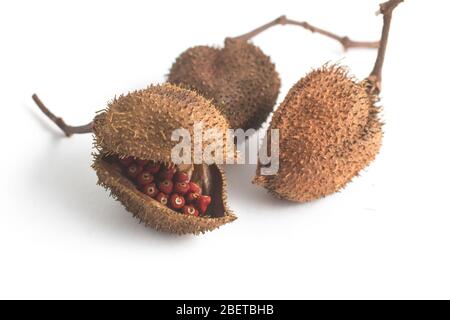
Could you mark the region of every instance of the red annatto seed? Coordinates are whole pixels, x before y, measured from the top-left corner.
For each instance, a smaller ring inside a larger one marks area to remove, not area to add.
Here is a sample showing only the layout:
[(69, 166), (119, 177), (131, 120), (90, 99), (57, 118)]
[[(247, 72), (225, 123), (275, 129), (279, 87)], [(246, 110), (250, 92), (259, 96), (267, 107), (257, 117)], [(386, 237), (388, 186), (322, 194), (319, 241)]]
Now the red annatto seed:
[(198, 186), (199, 185), (193, 182), (189, 182), (189, 192), (201, 194), (201, 188)]
[(133, 162), (133, 158), (131, 157), (128, 157), (124, 158), (119, 158), (119, 163), (126, 167), (130, 166)]
[(146, 170), (153, 174), (153, 175), (157, 174), (160, 170), (161, 166), (159, 163), (151, 162), (146, 166)]
[(176, 182), (174, 188), (174, 192), (181, 194), (186, 194), (189, 190), (189, 185), (185, 182)]
[(189, 175), (185, 172), (177, 171), (179, 172), (176, 172), (174, 179), (175, 182), (184, 182), (188, 183), (189, 181)]
[(143, 167), (140, 166), (135, 163), (134, 163), (129, 166), (128, 165), (127, 172), (128, 176), (132, 178), (136, 178), (143, 170)]
[(155, 183), (151, 183), (145, 186), (141, 189), (143, 193), (150, 197), (154, 198), (158, 195), (159, 191)]
[(165, 194), (161, 192), (159, 192), (156, 197), (155, 200), (156, 200), (162, 204), (165, 205), (169, 204), (168, 203), (168, 196)]
[(161, 181), (158, 183), (158, 187), (160, 191), (166, 194), (171, 194), (173, 190), (173, 182), (170, 180), (166, 180), (168, 179)]
[(197, 193), (193, 193), (191, 192), (185, 195), (186, 204), (187, 203), (189, 204), (194, 203), (195, 199), (199, 197), (199, 194)]
[(143, 186), (153, 182), (154, 181), (154, 177), (151, 173), (146, 170), (142, 171), (137, 177), (137, 183), (141, 186)]
[(199, 216), (199, 212), (198, 211), (194, 206), (190, 205), (185, 205), (183, 208), (183, 213), (187, 215)]
[(181, 209), (185, 204), (185, 199), (180, 195), (178, 194), (174, 194), (170, 196), (170, 207), (174, 209)]
[(201, 214), (204, 214), (207, 210), (208, 207), (211, 202), (211, 198), (210, 196), (200, 195), (197, 199), (196, 197), (195, 204), (196, 208), (198, 209)]
[(176, 170), (168, 168), (163, 168), (159, 173), (159, 178), (162, 180), (172, 180), (174, 176)]
[(135, 159), (134, 161), (139, 165), (143, 167), (144, 167), (150, 162), (147, 160)]

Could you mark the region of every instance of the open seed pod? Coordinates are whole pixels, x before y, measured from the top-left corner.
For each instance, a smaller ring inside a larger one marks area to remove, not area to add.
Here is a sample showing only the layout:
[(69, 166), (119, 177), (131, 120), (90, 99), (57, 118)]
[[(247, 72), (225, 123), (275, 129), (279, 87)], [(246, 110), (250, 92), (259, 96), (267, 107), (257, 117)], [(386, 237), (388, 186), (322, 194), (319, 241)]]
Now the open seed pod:
[(378, 95), (381, 89), (381, 72), (385, 54), (390, 23), (393, 9), (403, 0), (391, 0), (381, 5), (380, 10), (384, 17), (383, 31), (376, 63), (371, 75), (365, 80), (359, 82), (349, 75), (345, 68), (334, 65), (326, 65), (319, 69), (313, 71), (294, 85), (272, 118), (268, 133), (268, 139), (270, 139), (271, 129), (279, 129), (279, 170), (277, 174), (267, 176), (261, 175), (261, 165), (258, 166), (254, 183), (264, 187), (271, 193), (280, 198), (300, 202), (311, 201), (338, 191), (343, 187), (375, 158), (381, 146), (382, 136), (382, 125), (379, 118)]
[[(232, 221), (236, 218), (227, 207), (226, 183), (223, 171), (216, 164), (182, 165), (176, 166), (171, 163), (171, 150), (179, 142), (170, 140), (174, 129), (187, 128), (193, 137), (193, 123), (203, 122), (203, 131), (214, 128), (223, 133), (223, 140), (227, 141), (227, 131), (229, 124), (214, 106), (207, 100), (194, 92), (168, 84), (156, 86), (151, 86), (144, 90), (136, 91), (120, 97), (111, 102), (106, 110), (96, 116), (93, 127), (98, 151), (93, 166), (97, 173), (100, 184), (110, 190), (113, 196), (118, 200), (136, 217), (147, 225), (159, 230), (180, 234), (192, 233), (196, 234), (215, 229), (224, 224)], [(184, 211), (183, 205), (188, 203), (187, 196), (189, 189), (183, 190), (183, 186), (191, 182), (200, 187), (199, 191), (194, 190), (197, 195), (203, 194), (210, 202), (204, 207), (191, 207)], [(208, 141), (203, 141), (205, 149), (208, 145)]]
[(180, 55), (172, 66), (168, 76), (168, 82), (181, 85), (194, 89), (206, 97), (212, 99), (214, 103), (221, 111), (229, 121), (231, 128), (241, 128), (245, 129), (252, 128), (258, 129), (272, 111), (278, 97), (280, 86), (280, 79), (274, 65), (268, 56), (264, 54), (260, 48), (246, 41), (227, 39), (222, 49), (205, 46), (198, 46), (188, 49)]

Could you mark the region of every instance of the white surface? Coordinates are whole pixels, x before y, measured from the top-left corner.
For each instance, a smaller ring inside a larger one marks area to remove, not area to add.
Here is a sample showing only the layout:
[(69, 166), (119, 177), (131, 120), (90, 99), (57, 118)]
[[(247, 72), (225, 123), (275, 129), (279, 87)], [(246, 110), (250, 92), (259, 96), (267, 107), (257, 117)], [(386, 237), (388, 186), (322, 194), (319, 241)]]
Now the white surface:
[[(278, 201), (250, 183), (254, 170), (253, 166), (228, 167), (230, 204), (239, 217), (238, 221), (200, 237), (164, 235), (140, 225), (96, 183), (96, 175), (90, 167), (92, 138), (88, 135), (67, 139), (37, 111), (29, 96), (35, 91), (57, 113), (73, 124), (84, 124), (115, 95), (163, 81), (175, 57), (190, 46), (202, 44), (220, 45), (224, 37), (238, 35), (283, 14), (359, 39), (376, 39), (381, 29), (381, 18), (374, 16), (379, 1), (316, 1), (217, 1), (13, 1), (0, 3), (0, 35), (1, 167), (3, 172), (0, 184), (0, 298), (389, 298), (450, 298), (450, 262), (449, 145), (448, 56), (449, 4), (445, 1), (406, 1), (395, 13), (387, 56), (383, 94), (385, 133), (383, 148), (376, 161), (342, 192), (313, 203), (302, 205)], [(308, 71), (328, 61), (337, 61), (350, 66), (356, 77), (363, 78), (370, 71), (375, 55), (374, 51), (358, 50), (344, 54), (338, 43), (295, 27), (277, 27), (254, 40), (275, 61), (283, 82), (280, 103), (290, 87)]]

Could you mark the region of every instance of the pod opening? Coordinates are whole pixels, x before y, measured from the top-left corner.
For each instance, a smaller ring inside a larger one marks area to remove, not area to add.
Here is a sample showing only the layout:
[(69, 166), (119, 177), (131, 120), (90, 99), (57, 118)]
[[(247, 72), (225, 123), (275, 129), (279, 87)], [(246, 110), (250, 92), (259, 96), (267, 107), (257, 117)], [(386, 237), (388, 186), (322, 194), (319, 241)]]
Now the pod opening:
[(119, 175), (121, 179), (128, 181), (129, 186), (144, 197), (149, 204), (157, 205), (165, 207), (177, 214), (183, 215), (187, 215), (199, 218), (213, 218), (224, 217), (226, 212), (221, 195), (221, 190), (215, 187), (216, 180), (220, 179), (220, 175), (216, 170), (215, 166), (199, 165), (176, 165), (172, 163), (165, 163), (160, 161), (139, 159), (131, 156), (122, 157), (117, 155), (99, 155), (104, 168), (114, 174)]

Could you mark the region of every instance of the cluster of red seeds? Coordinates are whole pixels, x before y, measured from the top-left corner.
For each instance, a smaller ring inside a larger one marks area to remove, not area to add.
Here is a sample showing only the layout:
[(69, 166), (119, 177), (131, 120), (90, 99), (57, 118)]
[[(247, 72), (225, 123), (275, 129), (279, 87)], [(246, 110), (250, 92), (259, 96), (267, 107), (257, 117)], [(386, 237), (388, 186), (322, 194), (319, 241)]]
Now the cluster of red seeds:
[(202, 189), (195, 183), (190, 181), (187, 173), (177, 170), (176, 165), (164, 165), (151, 161), (141, 160), (129, 157), (117, 160), (124, 174), (126, 174), (142, 193), (178, 212), (189, 215), (197, 216), (205, 214), (211, 202), (211, 197), (206, 195), (201, 195)]

